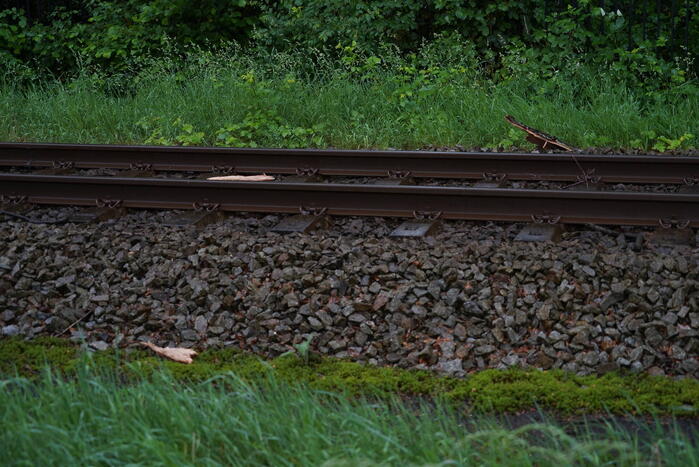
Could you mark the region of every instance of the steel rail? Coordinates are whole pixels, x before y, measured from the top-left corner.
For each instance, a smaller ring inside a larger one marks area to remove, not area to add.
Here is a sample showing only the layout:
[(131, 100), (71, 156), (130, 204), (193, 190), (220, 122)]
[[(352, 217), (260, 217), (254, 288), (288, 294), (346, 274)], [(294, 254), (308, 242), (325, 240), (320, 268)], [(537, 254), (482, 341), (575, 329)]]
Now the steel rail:
[(616, 192), (463, 188), (455, 187), (387, 186), (347, 184), (252, 182), (224, 182), (172, 179), (0, 174), (0, 195), (7, 197), (26, 197), (31, 203), (94, 206), (97, 200), (119, 202), (121, 206), (142, 208), (191, 209), (198, 205), (211, 206), (227, 211), (296, 213), (303, 208), (316, 208), (335, 215), (390, 216), (411, 217), (417, 212), (438, 213), (443, 219), (456, 219), (510, 221), (530, 221), (538, 216), (559, 219), (563, 223), (586, 223), (632, 225), (656, 225), (660, 222), (676, 222), (699, 227), (699, 194), (634, 193)]
[(314, 169), (325, 175), (370, 176), (385, 176), (390, 172), (403, 172), (415, 177), (471, 179), (482, 179), (485, 174), (505, 175), (513, 180), (575, 181), (586, 175), (600, 177), (602, 182), (641, 183), (678, 183), (699, 178), (699, 157), (645, 155), (641, 156), (617, 155), (488, 153), (408, 151), (227, 148), (96, 145), (25, 143), (0, 143), (0, 166), (49, 167), (68, 164), (76, 168), (101, 168), (126, 169), (145, 166), (157, 170), (204, 172), (220, 169), (233, 169), (239, 173), (263, 173), (292, 174), (304, 169)]

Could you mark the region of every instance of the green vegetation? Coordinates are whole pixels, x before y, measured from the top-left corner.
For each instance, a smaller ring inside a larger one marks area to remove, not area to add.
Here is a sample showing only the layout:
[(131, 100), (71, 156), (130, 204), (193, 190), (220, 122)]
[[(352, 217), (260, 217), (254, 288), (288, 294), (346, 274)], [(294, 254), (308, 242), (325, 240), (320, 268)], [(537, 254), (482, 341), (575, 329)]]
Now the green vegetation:
[[(681, 429), (676, 422), (635, 420), (642, 426), (630, 431), (609, 417), (565, 426), (549, 420), (512, 429), (490, 416), (466, 416), (455, 406), (416, 397), (405, 403), (393, 395), (385, 398), (359, 398), (317, 389), (330, 379), (371, 390), (373, 382), (395, 389), (404, 380), (422, 387), (448, 385), (433, 377), (416, 378), (408, 372), (364, 369), (356, 365), (330, 361), (301, 367), (294, 356), (266, 364), (227, 352), (209, 352), (177, 377), (173, 365), (158, 365), (142, 355), (120, 361), (120, 371), (97, 364), (114, 356), (75, 359), (75, 348), (55, 342), (45, 353), (71, 368), (70, 376), (47, 367), (32, 379), (5, 376), (0, 382), (0, 418), (5, 429), (0, 430), (0, 464), (5, 465), (106, 465), (132, 463), (175, 465), (378, 465), (445, 463), (463, 465), (635, 465), (653, 463), (672, 465), (695, 465), (699, 459), (699, 449), (691, 431)], [(8, 357), (19, 358), (24, 371), (38, 362), (42, 345), (3, 341), (0, 355), (6, 371)], [(537, 377), (520, 372), (502, 372), (497, 386), (515, 388), (517, 379)], [(600, 384), (602, 380), (576, 379), (577, 383)], [(493, 371), (485, 380), (498, 380)]]
[(535, 67), (527, 57), (513, 58), (507, 78), (494, 81), (479, 71), (476, 55), (466, 53), (468, 44), (434, 43), (409, 58), (387, 52), (383, 56), (368, 55), (357, 47), (344, 48), (338, 60), (316, 52), (309, 67), (306, 52), (252, 55), (237, 49), (210, 53), (198, 50), (176, 61), (156, 60), (131, 76), (88, 73), (66, 82), (54, 81), (25, 86), (14, 85), (8, 75), (0, 88), (0, 140), (100, 143), (199, 145), (264, 147), (421, 148), (427, 145), (532, 149), (522, 133), (509, 126), (502, 118), (508, 113), (577, 147), (601, 147), (681, 150), (694, 147), (699, 133), (699, 86), (689, 83), (651, 91), (623, 82), (612, 70), (602, 73), (587, 65), (570, 66), (548, 77), (526, 71)]
[[(471, 1), (451, 0), (361, 0), (350, 2), (340, 0), (202, 0), (195, 6), (184, 0), (94, 0), (86, 3), (73, 0), (41, 0), (43, 13), (29, 13), (20, 8), (0, 9), (0, 65), (26, 65), (53, 73), (72, 73), (82, 65), (97, 66), (112, 70), (122, 70), (145, 56), (166, 54), (193, 44), (208, 48), (233, 41), (280, 51), (297, 47), (323, 49), (358, 43), (362, 49), (374, 51), (387, 44), (405, 52), (415, 52), (424, 41), (430, 41), (437, 35), (458, 35), (476, 47), (480, 56), (496, 68), (500, 60), (499, 53), (513, 47), (525, 48), (544, 68), (564, 57), (592, 53), (588, 60), (598, 63), (613, 63), (631, 73), (660, 73), (680, 79), (679, 70), (691, 68), (691, 63), (679, 68), (673, 59), (689, 60), (699, 52), (699, 6), (694, 2), (651, 2), (635, 1), (611, 5), (600, 0), (577, 0), (573, 2), (545, 2), (534, 0)], [(28, 7), (26, 2), (9, 1), (9, 5)]]
[(77, 375), (86, 356), (94, 367), (119, 371), (126, 378), (135, 371), (137, 375), (148, 375), (163, 370), (179, 381), (202, 382), (231, 372), (247, 382), (256, 384), (271, 377), (285, 383), (301, 383), (318, 390), (340, 392), (356, 396), (390, 397), (395, 395), (427, 397), (447, 401), (476, 412), (512, 412), (539, 407), (559, 413), (601, 413), (608, 411), (615, 413), (694, 415), (699, 411), (699, 381), (690, 379), (680, 380), (642, 375), (577, 376), (558, 371), (490, 370), (480, 372), (463, 379), (438, 376), (426, 371), (415, 371), (367, 366), (347, 361), (305, 355), (302, 350), (296, 355), (286, 355), (270, 361), (261, 360), (255, 356), (228, 349), (206, 351), (189, 366), (158, 359), (144, 351), (116, 354), (111, 351), (85, 355), (79, 347), (63, 340), (41, 339), (26, 341), (7, 339), (0, 342), (0, 374), (36, 377), (47, 364), (57, 373), (69, 377)]
[(81, 66), (88, 65), (118, 70), (146, 55), (192, 43), (214, 43), (245, 40), (258, 22), (259, 10), (246, 0), (201, 0), (194, 9), (187, 0), (124, 0), (106, 1), (99, 0), (87, 2), (61, 1), (42, 1), (51, 13), (40, 21), (31, 21), (23, 9), (11, 8), (0, 11), (0, 67), (12, 68), (26, 78), (47, 72), (53, 75), (71, 73)]
[[(622, 10), (604, 10), (596, 0), (569, 2), (458, 0), (200, 0), (195, 6), (184, 0), (48, 0), (13, 2), (17, 5), (44, 4), (48, 13), (33, 18), (18, 7), (0, 10), (0, 141), (31, 141), (256, 147), (422, 148), (448, 146), (531, 149), (521, 132), (503, 122), (506, 113), (580, 148), (603, 147), (663, 151), (695, 150), (699, 127), (699, 89), (696, 58), (699, 52), (699, 6), (694, 2), (623, 2)], [(558, 371), (486, 370), (459, 380), (427, 372), (375, 367), (313, 355), (306, 343), (271, 361), (229, 349), (204, 351), (190, 366), (162, 360), (143, 350), (87, 352), (80, 346), (58, 339), (3, 339), (0, 346), (0, 464), (84, 465), (132, 463), (178, 465), (362, 465), (427, 464), (504, 465), (698, 465), (699, 451), (694, 435), (677, 427), (699, 414), (699, 381), (626, 374), (581, 377)], [(568, 426), (547, 422), (511, 429), (493, 417), (520, 412), (535, 414), (538, 408), (559, 417), (605, 416), (594, 425)], [(677, 417), (633, 422), (643, 427), (634, 433), (615, 424), (613, 416)]]
[[(680, 152), (695, 147), (699, 130), (699, 87), (696, 82), (699, 6), (683, 2), (676, 8), (652, 2), (632, 2), (621, 9), (605, 11), (596, 0), (584, 0), (548, 8), (536, 0), (484, 1), (429, 0), (425, 1), (370, 0), (354, 2), (338, 0), (204, 0), (195, 9), (186, 1), (137, 0), (46, 0), (49, 4), (63, 6), (33, 22), (19, 9), (0, 10), (0, 141), (35, 141), (271, 147), (414, 148), (449, 146), (532, 149), (521, 134), (501, 119), (508, 113), (579, 148), (601, 147)], [(680, 38), (692, 47), (680, 48)]]

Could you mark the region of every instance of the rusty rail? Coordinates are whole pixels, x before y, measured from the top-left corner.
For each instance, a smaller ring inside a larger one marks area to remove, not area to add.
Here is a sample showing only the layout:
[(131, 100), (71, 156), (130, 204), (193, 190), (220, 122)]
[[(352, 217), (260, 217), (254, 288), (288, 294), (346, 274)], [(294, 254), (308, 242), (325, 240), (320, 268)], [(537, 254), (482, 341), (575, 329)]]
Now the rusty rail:
[(427, 178), (481, 179), (487, 175), (505, 176), (512, 180), (534, 180), (573, 181), (593, 178), (605, 182), (638, 183), (680, 183), (699, 179), (699, 157), (645, 155), (641, 156), (615, 155), (490, 153), (403, 151), (221, 148), (52, 144), (26, 143), (0, 143), (0, 166), (49, 167), (69, 165), (76, 168), (103, 168), (124, 169), (146, 167), (157, 170), (204, 172), (213, 171), (290, 174), (309, 169), (323, 175), (370, 176), (385, 176), (390, 173), (408, 173), (414, 177)]
[(567, 223), (586, 223), (632, 225), (672, 224), (692, 227), (699, 226), (699, 194), (684, 194), (569, 191), (410, 186), (388, 186), (345, 184), (253, 182), (224, 182), (169, 179), (0, 174), (0, 194), (4, 197), (25, 197), (30, 202), (40, 204), (77, 205), (93, 206), (99, 203), (141, 208), (191, 209), (208, 206), (227, 211), (294, 213), (312, 208), (336, 215), (389, 216), (411, 217), (417, 212), (432, 213), (446, 219), (517, 221), (544, 219)]

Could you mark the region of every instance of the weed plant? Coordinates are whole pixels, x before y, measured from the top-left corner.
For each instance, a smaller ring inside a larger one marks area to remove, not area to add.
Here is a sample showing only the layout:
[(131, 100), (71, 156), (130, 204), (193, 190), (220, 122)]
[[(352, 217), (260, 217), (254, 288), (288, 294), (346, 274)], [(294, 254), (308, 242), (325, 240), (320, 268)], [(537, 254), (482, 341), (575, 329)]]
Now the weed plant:
[(611, 420), (565, 428), (547, 420), (511, 429), (491, 418), (471, 418), (440, 404), (413, 401), (352, 399), (345, 396), (269, 379), (251, 385), (230, 372), (199, 383), (183, 383), (162, 372), (124, 381), (114, 372), (97, 370), (87, 361), (82, 362), (75, 377), (67, 381), (46, 369), (40, 379), (33, 381), (20, 378), (0, 379), (0, 464), (5, 465), (110, 465), (117, 464), (182, 465), (473, 465), (561, 466), (570, 465), (698, 465), (699, 449), (689, 432), (672, 423), (636, 421), (644, 426), (630, 431)]
[(428, 43), (419, 53), (406, 56), (386, 48), (379, 55), (368, 55), (353, 45), (340, 48), (338, 57), (319, 51), (272, 53), (234, 48), (212, 52), (196, 50), (182, 56), (154, 59), (131, 72), (108, 76), (85, 69), (78, 78), (65, 82), (45, 81), (19, 86), (8, 73), (0, 78), (0, 135), (1, 141), (51, 141), (56, 142), (291, 147), (385, 148), (422, 148), (426, 146), (462, 146), (468, 148), (532, 149), (522, 133), (509, 127), (502, 118), (506, 113), (580, 148), (595, 147), (681, 150), (695, 147), (699, 128), (699, 87), (695, 82), (642, 84), (621, 79), (613, 71), (570, 61), (541, 73), (525, 54), (514, 50), (494, 76), (466, 44), (450, 48)]

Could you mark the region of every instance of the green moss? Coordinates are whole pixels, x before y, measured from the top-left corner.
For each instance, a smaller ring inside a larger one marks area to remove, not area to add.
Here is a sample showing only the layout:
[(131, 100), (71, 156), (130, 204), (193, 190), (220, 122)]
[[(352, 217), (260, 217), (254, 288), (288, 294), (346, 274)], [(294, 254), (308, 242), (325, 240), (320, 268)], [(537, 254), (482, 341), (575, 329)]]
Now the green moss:
[(488, 370), (473, 375), (446, 395), (451, 400), (468, 400), (473, 407), (482, 411), (516, 411), (533, 405), (568, 413), (587, 413), (607, 410), (616, 413), (656, 413), (682, 411), (692, 408), (691, 412), (699, 411), (699, 381), (687, 379), (678, 381), (665, 377), (611, 373), (601, 376), (579, 376), (557, 370), (545, 371), (509, 369), (504, 371)]
[(440, 376), (424, 371), (377, 367), (331, 358), (314, 358), (308, 365), (292, 354), (265, 361), (253, 355), (230, 349), (203, 351), (190, 366), (160, 359), (143, 350), (89, 353), (66, 340), (43, 338), (30, 341), (11, 339), (0, 340), (0, 375), (18, 375), (34, 378), (47, 366), (52, 370), (67, 376), (74, 375), (86, 362), (99, 368), (116, 369), (125, 377), (146, 377), (165, 370), (179, 381), (201, 382), (231, 372), (247, 382), (262, 383), (270, 376), (287, 383), (307, 385), (315, 389), (343, 392), (353, 395), (384, 396), (394, 395), (442, 398), (482, 412), (513, 412), (537, 407), (564, 413), (593, 413), (608, 411), (616, 413), (657, 414), (674, 413), (699, 414), (699, 381), (691, 379), (677, 380), (646, 375), (609, 374), (602, 376), (579, 376), (561, 371), (545, 371), (514, 369), (481, 371), (463, 379)]
[(17, 339), (7, 339), (0, 341), (0, 373), (5, 374), (16, 372), (24, 376), (34, 376), (47, 364), (65, 370), (76, 362), (77, 348), (68, 341), (54, 338), (39, 338), (32, 341), (25, 341)]
[(287, 381), (302, 381), (317, 389), (336, 391), (342, 391), (352, 394), (369, 394), (381, 396), (392, 394), (427, 395), (436, 396), (453, 387), (459, 380), (455, 378), (441, 377), (427, 371), (409, 370), (363, 365), (358, 363), (330, 358), (325, 358), (316, 363), (305, 365), (296, 357), (290, 355), (272, 360), (272, 365), (277, 375)]

